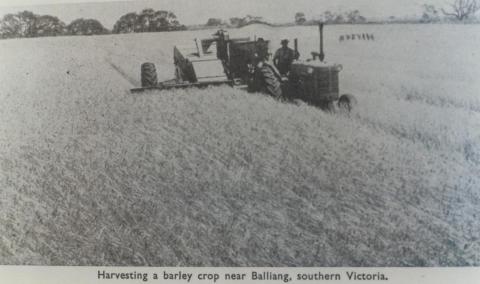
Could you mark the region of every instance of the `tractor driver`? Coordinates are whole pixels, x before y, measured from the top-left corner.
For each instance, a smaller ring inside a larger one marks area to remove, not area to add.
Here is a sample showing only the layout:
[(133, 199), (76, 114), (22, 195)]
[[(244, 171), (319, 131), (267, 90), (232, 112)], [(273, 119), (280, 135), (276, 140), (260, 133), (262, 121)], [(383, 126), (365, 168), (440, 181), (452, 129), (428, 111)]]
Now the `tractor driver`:
[(292, 49), (288, 47), (289, 40), (285, 39), (281, 41), (281, 43), (282, 47), (277, 50), (274, 56), (273, 61), (274, 64), (277, 69), (282, 76), (287, 76), (291, 68), (291, 66), (294, 60), (297, 60), (300, 56), (300, 54)]

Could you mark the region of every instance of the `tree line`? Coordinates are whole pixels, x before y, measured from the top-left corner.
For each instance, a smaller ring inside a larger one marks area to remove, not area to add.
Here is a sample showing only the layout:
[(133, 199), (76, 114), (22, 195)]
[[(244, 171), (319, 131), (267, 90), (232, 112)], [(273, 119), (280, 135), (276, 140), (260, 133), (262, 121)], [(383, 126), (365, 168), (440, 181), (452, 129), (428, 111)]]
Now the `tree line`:
[[(480, 0), (454, 0), (445, 8), (439, 8), (430, 4), (425, 4), (421, 6), (421, 16), (411, 19), (400, 19), (392, 16), (388, 18), (387, 22), (406, 23), (429, 23), (452, 22), (459, 22), (463, 23), (470, 22), (478, 22), (480, 19), (476, 18), (475, 15), (480, 9)], [(296, 12), (294, 20), (296, 25), (307, 25), (316, 24), (319, 22), (330, 24), (358, 24), (367, 23), (367, 19), (362, 15), (358, 9), (345, 12), (338, 12), (326, 11), (314, 19), (308, 20), (303, 12)]]
[(209, 18), (206, 24), (204, 25), (208, 27), (219, 26), (230, 27), (235, 28), (239, 28), (248, 25), (256, 23), (266, 24), (270, 24), (264, 20), (263, 17), (250, 15), (246, 15), (245, 17), (233, 17), (226, 21), (219, 18)]
[[(180, 24), (174, 12), (163, 10), (145, 9), (138, 13), (134, 12), (125, 14), (118, 19), (111, 30), (107, 29), (97, 19), (86, 19), (82, 18), (76, 19), (67, 25), (57, 17), (50, 15), (38, 15), (28, 11), (24, 11), (13, 14), (7, 14), (0, 21), (0, 38), (23, 38), (49, 36), (74, 35), (99, 35), (112, 33), (116, 34), (123, 33), (156, 32), (186, 30), (187, 26)], [(388, 18), (387, 22), (431, 23), (440, 22), (470, 22), (479, 21), (475, 17), (476, 12), (480, 10), (480, 0), (452, 0), (447, 9), (439, 8), (429, 4), (422, 5), (422, 14), (420, 18), (412, 19), (398, 19), (392, 16)], [(304, 12), (297, 12), (294, 16), (294, 25), (311, 25), (321, 22), (329, 24), (358, 24), (367, 23), (367, 19), (357, 9), (345, 12), (326, 11), (313, 19), (307, 19)], [(238, 28), (254, 23), (269, 24), (261, 17), (248, 15), (244, 17), (233, 17), (226, 21), (219, 18), (210, 18), (204, 26), (209, 27), (220, 26)]]
[(308, 20), (303, 12), (297, 12), (294, 18), (295, 24), (300, 25), (309, 25), (316, 24), (322, 22), (328, 24), (359, 24), (366, 23), (367, 19), (362, 15), (359, 10), (353, 10), (345, 12), (336, 12), (328, 10), (314, 19)]
[[(454, 0), (445, 8), (438, 8), (430, 4), (424, 4), (422, 7), (421, 16), (414, 19), (405, 19), (397, 18), (393, 16), (389, 17), (386, 21), (396, 23), (424, 23), (447, 22), (475, 22), (480, 20), (475, 18), (475, 14), (480, 10), (480, 0)], [(362, 24), (368, 22), (367, 18), (362, 15), (360, 11), (355, 9), (346, 12), (332, 11), (328, 10), (317, 16), (308, 20), (304, 12), (297, 12), (294, 16), (294, 24), (299, 25), (314, 25), (319, 23), (334, 24)], [(234, 17), (226, 21), (219, 18), (209, 18), (205, 26), (209, 27), (217, 26), (232, 27), (241, 27), (253, 23), (266, 23), (262, 17), (248, 15), (242, 18)]]
[[(329, 24), (339, 24), (348, 23), (353, 24), (366, 22), (366, 18), (362, 16), (358, 10), (354, 10), (344, 13), (334, 13), (330, 11), (327, 11), (318, 18), (316, 19), (308, 20), (303, 12), (296, 12), (294, 19), (294, 23), (297, 25), (312, 25), (317, 23), (322, 22)], [(204, 26), (209, 27), (216, 27), (223, 26), (221, 27), (239, 28), (248, 25), (256, 23), (267, 24), (271, 25), (261, 17), (257, 16), (248, 15), (244, 17), (231, 17), (228, 21), (218, 18), (209, 18)]]
[(425, 4), (422, 6), (423, 12), (420, 22), (424, 23), (429, 23), (440, 22), (453, 21), (462, 22), (475, 21), (475, 15), (480, 9), (480, 2), (477, 0), (456, 0), (451, 3), (447, 9), (441, 8), (437, 8), (436, 6), (429, 4)]
[(173, 12), (160, 10), (145, 9), (138, 13), (128, 13), (120, 17), (116, 22), (112, 30), (106, 29), (97, 19), (86, 19), (82, 18), (76, 19), (67, 25), (57, 17), (49, 15), (37, 15), (30, 11), (23, 11), (13, 14), (6, 14), (0, 21), (0, 38), (4, 39), (11, 38), (26, 38), (50, 36), (79, 35), (99, 35), (113, 33), (127, 33), (150, 32), (169, 31), (186, 30), (185, 26), (180, 24)]
[[(339, 24), (348, 23), (353, 24), (366, 22), (366, 18), (362, 16), (358, 10), (354, 10), (344, 13), (336, 13), (329, 11), (324, 12), (320, 17), (316, 19), (308, 20), (303, 12), (297, 12), (294, 17), (294, 23), (297, 25), (309, 25), (316, 24), (322, 22), (329, 24)], [(229, 21), (218, 18), (209, 18), (204, 26), (209, 27), (219, 26), (226, 27), (237, 28), (256, 23), (269, 24), (262, 17), (256, 16), (248, 15), (244, 17), (233, 17), (228, 20)]]

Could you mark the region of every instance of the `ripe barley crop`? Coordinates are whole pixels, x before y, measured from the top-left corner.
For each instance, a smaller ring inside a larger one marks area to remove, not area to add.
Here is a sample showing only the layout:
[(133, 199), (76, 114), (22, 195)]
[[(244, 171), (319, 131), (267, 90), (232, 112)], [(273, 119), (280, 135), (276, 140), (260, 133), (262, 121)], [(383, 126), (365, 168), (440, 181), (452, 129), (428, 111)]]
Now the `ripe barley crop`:
[[(455, 77), (435, 58), (424, 56), (423, 66), (430, 66), (430, 73), (418, 68), (420, 56), (409, 61), (403, 54), (389, 52), (393, 46), (424, 49), (443, 41), (442, 37), (430, 38), (433, 42), (415, 41), (415, 35), (427, 33), (431, 27), (406, 26), (371, 27), (377, 36), (373, 47), (358, 42), (330, 47), (330, 59), (343, 64), (342, 91), (356, 94), (360, 104), (352, 115), (328, 114), (305, 104), (285, 104), (259, 94), (250, 94), (226, 87), (155, 92), (134, 95), (127, 92), (138, 79), (140, 64), (145, 61), (156, 62), (160, 79), (169, 79), (172, 73), (171, 50), (174, 40), (187, 42), (194, 37), (194, 32), (144, 34), (112, 36), (5, 40), (0, 45), (0, 264), (90, 265), (311, 266), (479, 265), (480, 165), (479, 102), (473, 91), (480, 61), (468, 61), (454, 56), (451, 60), (465, 64), (466, 77)], [(306, 27), (302, 54), (315, 47), (314, 30)], [(298, 28), (279, 30), (269, 28), (268, 33), (275, 39), (298, 34)], [(478, 46), (477, 27), (464, 27), (471, 36), (465, 43), (466, 48)], [(392, 28), (405, 33), (405, 37), (385, 40)], [(384, 76), (394, 62), (401, 72)], [(455, 36), (454, 28), (442, 24), (451, 36)], [(336, 27), (340, 33), (353, 26)], [(443, 84), (434, 78), (445, 78)]]

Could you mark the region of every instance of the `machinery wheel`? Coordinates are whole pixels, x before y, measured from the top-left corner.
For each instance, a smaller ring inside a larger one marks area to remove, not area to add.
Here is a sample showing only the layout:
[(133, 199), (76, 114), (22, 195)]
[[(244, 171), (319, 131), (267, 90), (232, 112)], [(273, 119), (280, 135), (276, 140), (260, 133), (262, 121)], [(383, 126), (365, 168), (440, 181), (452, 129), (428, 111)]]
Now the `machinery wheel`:
[(158, 85), (158, 81), (157, 76), (155, 65), (152, 63), (143, 63), (141, 66), (141, 79), (142, 87), (152, 87)]
[(266, 65), (265, 65), (260, 68), (260, 70), (266, 92), (273, 96), (274, 97), (279, 99), (282, 98), (282, 92), (281, 83), (270, 66)]
[(340, 110), (344, 110), (350, 112), (357, 103), (357, 101), (353, 95), (349, 94), (344, 94), (339, 98), (338, 102), (338, 106)]
[(319, 107), (324, 111), (332, 113), (335, 112), (335, 108), (334, 103), (333, 101), (326, 101), (328, 102), (323, 102), (319, 104)]

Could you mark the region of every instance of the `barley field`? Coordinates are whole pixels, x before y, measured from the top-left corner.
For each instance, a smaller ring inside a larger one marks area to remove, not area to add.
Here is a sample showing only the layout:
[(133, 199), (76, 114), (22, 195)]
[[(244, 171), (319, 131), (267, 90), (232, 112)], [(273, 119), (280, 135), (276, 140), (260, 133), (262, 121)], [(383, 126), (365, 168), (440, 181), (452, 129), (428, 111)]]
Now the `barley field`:
[[(480, 25), (343, 25), (326, 27), (326, 61), (342, 64), (340, 92), (355, 94), (359, 104), (351, 115), (325, 113), (310, 105), (282, 103), (261, 94), (251, 94), (227, 87), (165, 91), (131, 94), (129, 89), (140, 84), (140, 64), (147, 61), (155, 62), (160, 79), (173, 77), (173, 46), (193, 43), (192, 39), (208, 37), (213, 30), (85, 37), (65, 37), (0, 41), (0, 264), (53, 265), (222, 266), (480, 266), (480, 79)], [(261, 36), (272, 41), (272, 47), (278, 47), (280, 39), (298, 37), (301, 55), (306, 58), (318, 45), (317, 29), (313, 27), (272, 28), (252, 26), (230, 31), (232, 36)], [(374, 33), (375, 40), (338, 41), (340, 34)]]

